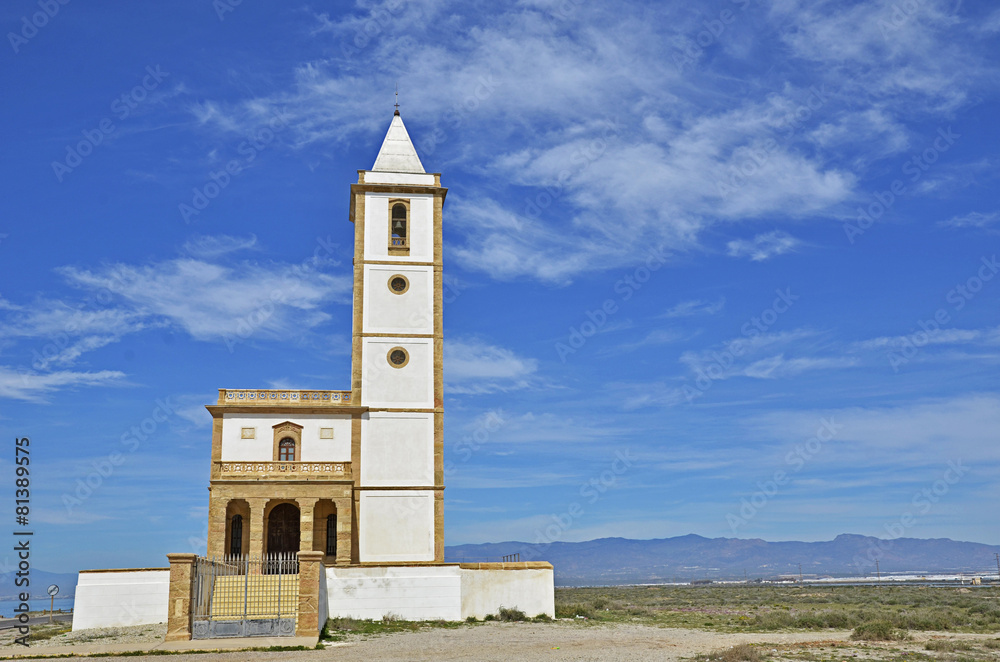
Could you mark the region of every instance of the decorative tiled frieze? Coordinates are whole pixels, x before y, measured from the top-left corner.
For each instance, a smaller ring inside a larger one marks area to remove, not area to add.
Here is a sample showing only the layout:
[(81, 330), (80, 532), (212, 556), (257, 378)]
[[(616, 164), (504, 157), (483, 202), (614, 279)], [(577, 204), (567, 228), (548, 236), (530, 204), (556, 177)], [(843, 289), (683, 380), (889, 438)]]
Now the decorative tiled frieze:
[(351, 405), (351, 391), (281, 390), (263, 390), (259, 389), (247, 390), (219, 389), (219, 404), (258, 405), (262, 406), (285, 405), (319, 406), (326, 405)]
[(296, 477), (294, 478), (310, 477), (332, 479), (351, 479), (351, 462), (219, 462), (221, 478), (254, 477), (277, 478)]

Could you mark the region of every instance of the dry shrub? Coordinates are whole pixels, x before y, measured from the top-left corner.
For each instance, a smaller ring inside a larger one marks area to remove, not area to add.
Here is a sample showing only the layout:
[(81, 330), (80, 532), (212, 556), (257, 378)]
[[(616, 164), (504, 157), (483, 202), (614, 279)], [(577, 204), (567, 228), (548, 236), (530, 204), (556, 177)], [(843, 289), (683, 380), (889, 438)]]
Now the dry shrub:
[(718, 653), (718, 657), (724, 662), (762, 662), (763, 658), (758, 650), (749, 644), (739, 644)]
[(853, 640), (866, 641), (900, 641), (908, 638), (907, 630), (894, 627), (892, 623), (885, 621), (870, 621), (857, 626), (853, 631), (850, 638)]

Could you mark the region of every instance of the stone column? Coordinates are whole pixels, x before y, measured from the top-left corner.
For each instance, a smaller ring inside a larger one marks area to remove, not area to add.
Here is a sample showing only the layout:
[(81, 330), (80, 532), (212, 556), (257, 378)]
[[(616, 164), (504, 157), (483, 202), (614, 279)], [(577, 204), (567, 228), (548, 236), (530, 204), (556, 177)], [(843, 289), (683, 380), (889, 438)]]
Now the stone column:
[(168, 627), (165, 641), (191, 640), (192, 587), (196, 555), (187, 553), (166, 554), (170, 564), (168, 610)]
[(264, 541), (266, 537), (264, 514), (265, 506), (266, 508), (267, 498), (247, 498), (250, 508), (249, 519), (250, 533), (249, 548), (244, 551), (245, 554), (261, 555), (264, 551)]
[(320, 573), (324, 571), (322, 561), (324, 556), (322, 552), (308, 551), (300, 551), (298, 555), (299, 565), (299, 592), (298, 613), (296, 621), (296, 636), (303, 637), (318, 637), (321, 630), (319, 619)]
[(334, 499), (337, 511), (337, 530), (336, 534), (337, 544), (337, 552), (335, 561), (338, 566), (342, 566), (350, 565), (352, 558), (352, 546), (353, 542), (352, 525), (352, 508), (353, 498), (350, 496), (339, 499)]
[(307, 552), (313, 551), (314, 525), (314, 512), (318, 498), (298, 498), (296, 500), (300, 510), (300, 551)]
[(226, 552), (225, 546), (227, 535), (227, 511), (228, 499), (221, 497), (217, 497), (213, 495), (210, 499), (210, 508), (208, 516), (208, 530), (207, 553), (208, 558), (223, 556)]

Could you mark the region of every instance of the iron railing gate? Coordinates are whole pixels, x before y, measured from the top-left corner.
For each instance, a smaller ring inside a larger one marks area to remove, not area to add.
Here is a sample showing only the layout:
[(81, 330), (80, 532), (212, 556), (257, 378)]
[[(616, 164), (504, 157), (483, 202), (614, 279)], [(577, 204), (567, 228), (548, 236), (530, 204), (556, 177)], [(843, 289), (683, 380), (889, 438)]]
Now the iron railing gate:
[(299, 583), (297, 554), (292, 553), (265, 556), (227, 556), (220, 559), (199, 557), (195, 561), (194, 570), (192, 604), (192, 639), (235, 637), (272, 636), (294, 636), (298, 605)]

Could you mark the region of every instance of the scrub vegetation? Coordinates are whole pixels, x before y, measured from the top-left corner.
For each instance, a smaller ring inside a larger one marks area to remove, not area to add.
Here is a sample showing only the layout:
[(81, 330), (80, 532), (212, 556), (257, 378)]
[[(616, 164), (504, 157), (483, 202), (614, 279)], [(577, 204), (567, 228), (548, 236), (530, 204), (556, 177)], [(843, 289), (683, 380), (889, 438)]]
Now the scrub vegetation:
[(898, 638), (910, 630), (981, 633), (1000, 632), (1000, 587), (859, 586), (773, 585), (740, 585), (556, 588), (556, 616), (593, 622), (634, 622), (651, 625), (703, 629), (724, 632), (855, 630), (858, 638)]

